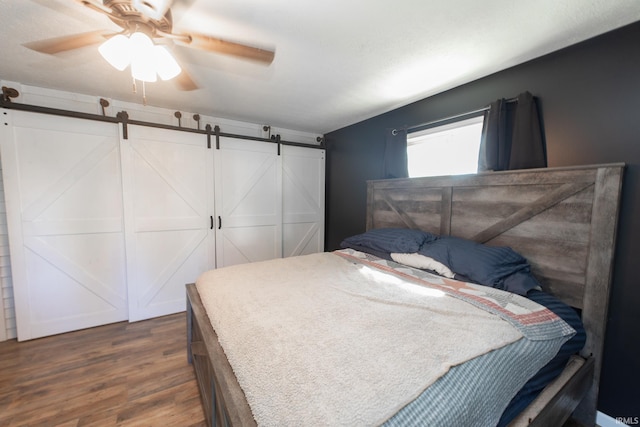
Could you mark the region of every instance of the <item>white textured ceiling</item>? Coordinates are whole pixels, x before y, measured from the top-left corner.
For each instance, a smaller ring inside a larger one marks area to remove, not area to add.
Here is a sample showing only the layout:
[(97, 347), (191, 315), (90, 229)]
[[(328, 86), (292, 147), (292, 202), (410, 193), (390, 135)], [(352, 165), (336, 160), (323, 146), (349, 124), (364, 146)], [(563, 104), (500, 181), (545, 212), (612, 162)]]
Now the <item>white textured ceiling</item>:
[[(173, 12), (179, 12), (173, 30), (193, 31), (246, 43), (276, 47), (275, 60), (267, 66), (235, 58), (178, 47), (173, 50), (201, 88), (190, 92), (178, 91), (172, 82), (147, 83), (148, 104), (168, 108), (316, 133), (326, 133), (446, 90), (636, 21), (640, 19), (640, 2), (636, 0), (417, 0), (188, 0), (189, 7), (181, 14), (176, 0)], [(141, 103), (141, 94), (132, 94), (130, 74), (112, 69), (99, 55), (96, 45), (53, 56), (34, 52), (22, 46), (26, 42), (100, 29), (119, 29), (109, 19), (72, 0), (0, 0), (0, 79), (31, 85)]]

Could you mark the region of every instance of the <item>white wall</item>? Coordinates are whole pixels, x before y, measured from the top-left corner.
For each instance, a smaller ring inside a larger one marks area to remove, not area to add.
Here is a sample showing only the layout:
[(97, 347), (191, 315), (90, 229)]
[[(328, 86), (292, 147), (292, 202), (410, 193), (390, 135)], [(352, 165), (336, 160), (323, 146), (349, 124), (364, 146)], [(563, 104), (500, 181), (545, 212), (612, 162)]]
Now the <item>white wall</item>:
[[(93, 114), (102, 114), (102, 109), (99, 97), (71, 93), (25, 85), (16, 82), (0, 81), (1, 85), (17, 89), (20, 95), (16, 98), (12, 98), (12, 102)], [(13, 296), (5, 201), (1, 174), (0, 176), (0, 322), (0, 341), (17, 337), (16, 320)], [(272, 135), (280, 134), (282, 140), (317, 145), (317, 138), (322, 135), (274, 127), (265, 132), (262, 126), (270, 124), (258, 124), (213, 117), (200, 114), (200, 129), (204, 129), (207, 124), (213, 126), (218, 125), (223, 133), (227, 133), (255, 137), (268, 137)], [(115, 117), (118, 112), (125, 111), (129, 114), (129, 119), (178, 126), (178, 119), (174, 116), (175, 110), (124, 102), (119, 100), (107, 99), (110, 105), (104, 109), (107, 116)], [(193, 117), (195, 113), (181, 111), (181, 127), (197, 129), (199, 124)]]

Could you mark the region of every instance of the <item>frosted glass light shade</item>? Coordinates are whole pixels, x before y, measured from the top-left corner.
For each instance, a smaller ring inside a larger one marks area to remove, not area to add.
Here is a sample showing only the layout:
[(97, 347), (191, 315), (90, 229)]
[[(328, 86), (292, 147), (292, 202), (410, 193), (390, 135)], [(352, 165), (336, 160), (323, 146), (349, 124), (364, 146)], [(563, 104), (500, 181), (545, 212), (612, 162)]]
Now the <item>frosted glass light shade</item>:
[(156, 65), (156, 70), (159, 76), (164, 80), (169, 80), (177, 76), (182, 71), (179, 65), (165, 47), (156, 45), (154, 48), (154, 53)]
[(134, 78), (146, 82), (154, 82), (157, 80), (156, 73), (156, 67), (155, 62), (154, 47), (153, 43), (149, 37), (143, 33), (135, 32), (130, 37), (131, 67), (131, 71)]
[(155, 82), (157, 78), (156, 72), (153, 61), (143, 58), (138, 57), (133, 59), (131, 63), (131, 69), (132, 75), (135, 79), (146, 82)]
[(130, 43), (130, 48), (132, 56), (133, 57), (148, 50), (151, 50), (153, 46), (152, 40), (145, 34), (141, 32), (135, 32), (129, 37)]
[(100, 45), (98, 49), (103, 58), (112, 66), (120, 71), (124, 70), (130, 64), (130, 39), (122, 34), (115, 35)]

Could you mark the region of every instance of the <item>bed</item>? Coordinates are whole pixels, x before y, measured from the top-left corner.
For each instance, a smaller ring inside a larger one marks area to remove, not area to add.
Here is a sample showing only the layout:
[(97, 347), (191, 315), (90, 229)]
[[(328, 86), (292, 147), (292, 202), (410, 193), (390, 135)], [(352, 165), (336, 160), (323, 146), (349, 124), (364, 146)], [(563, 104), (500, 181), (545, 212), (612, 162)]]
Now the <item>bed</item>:
[[(619, 204), (624, 164), (611, 164), (582, 167), (542, 169), (460, 176), (369, 181), (367, 187), (367, 230), (390, 229), (419, 230), (442, 238), (452, 236), (494, 247), (509, 247), (526, 258), (530, 271), (545, 292), (580, 311), (587, 341), (579, 353), (571, 357), (562, 373), (544, 388), (537, 398), (510, 421), (510, 425), (562, 425), (571, 415), (585, 425), (595, 425), (596, 406)], [(210, 425), (256, 425), (254, 393), (246, 384), (248, 374), (240, 374), (237, 365), (232, 368), (228, 356), (234, 352), (229, 348), (222, 349), (220, 338), (228, 347), (229, 327), (217, 329), (211, 324), (220, 325), (209, 304), (204, 302), (196, 284), (187, 284), (188, 354), (196, 373), (206, 417)], [(375, 263), (375, 268), (397, 268), (397, 263), (349, 249), (331, 257), (351, 258), (352, 264)], [(238, 266), (227, 276), (231, 281), (236, 276), (248, 275), (250, 283), (255, 275), (269, 276), (257, 270)], [(433, 281), (429, 274), (416, 269), (404, 269), (400, 275), (409, 275), (413, 281)], [(259, 357), (251, 362), (257, 370), (248, 377), (260, 374), (262, 359), (266, 371), (270, 361), (279, 359), (267, 355), (263, 359)], [(453, 285), (445, 279), (439, 281), (431, 286), (470, 287), (463, 292), (474, 293), (477, 285)], [(276, 269), (301, 260), (276, 260)], [(249, 338), (236, 345), (240, 348), (253, 339)], [(248, 391), (246, 395), (238, 379), (238, 375)], [(396, 386), (382, 385), (381, 390), (392, 389)], [(470, 352), (468, 356), (473, 360), (481, 359)], [(324, 253), (313, 259), (327, 258)], [(225, 305), (215, 309), (225, 311)], [(496, 343), (497, 348), (506, 344)]]

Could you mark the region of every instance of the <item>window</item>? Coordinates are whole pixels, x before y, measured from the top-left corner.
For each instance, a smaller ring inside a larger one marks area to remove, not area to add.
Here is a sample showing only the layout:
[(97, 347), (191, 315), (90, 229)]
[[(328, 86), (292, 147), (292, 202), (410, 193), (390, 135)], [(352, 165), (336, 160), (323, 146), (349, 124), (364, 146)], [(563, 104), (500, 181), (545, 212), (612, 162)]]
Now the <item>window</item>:
[(433, 176), (477, 173), (478, 158), (483, 122), (483, 116), (479, 116), (407, 134), (407, 153), (409, 177)]

